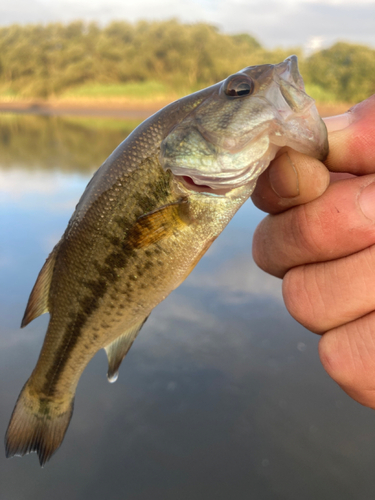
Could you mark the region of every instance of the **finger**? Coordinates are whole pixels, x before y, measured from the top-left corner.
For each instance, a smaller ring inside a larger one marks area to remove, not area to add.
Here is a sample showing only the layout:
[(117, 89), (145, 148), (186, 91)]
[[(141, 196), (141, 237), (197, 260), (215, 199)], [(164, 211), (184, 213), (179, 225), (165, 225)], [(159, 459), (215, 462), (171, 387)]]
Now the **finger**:
[(266, 212), (275, 214), (294, 206), (306, 203), (318, 197), (327, 189), (330, 180), (328, 171), (322, 162), (316, 159), (302, 154), (295, 151), (290, 148), (283, 148), (277, 157), (271, 164), (267, 170), (259, 177), (256, 187), (252, 196), (252, 200), (257, 207)]
[[(255, 205), (262, 210), (274, 214), (279, 213), (291, 207), (311, 201), (321, 195), (328, 185), (325, 171), (317, 160), (305, 156), (289, 148), (283, 148), (267, 170), (259, 178), (252, 198)], [(356, 174), (375, 173), (375, 95), (350, 109), (347, 113), (334, 117), (329, 117), (324, 119), (329, 132), (330, 152), (325, 163), (330, 170), (338, 172), (348, 172)]]
[(320, 198), (305, 205), (301, 205), (278, 215), (269, 215), (258, 225), (253, 238), (253, 254), (255, 262), (265, 271), (279, 277), (283, 277), (286, 272), (293, 267), (314, 262), (321, 262), (341, 258), (375, 244), (375, 175), (352, 178), (336, 182), (330, 186)]
[(330, 172), (330, 184), (336, 182), (340, 180), (349, 179), (355, 177), (353, 174), (341, 172)]
[(322, 336), (319, 345), (319, 354), (323, 365), (328, 374), (355, 400), (364, 405), (375, 409), (375, 311), (362, 318), (329, 331)]
[(375, 246), (371, 246), (362, 251), (338, 260), (296, 267), (287, 272), (283, 281), (283, 295), (286, 306), (291, 315), (304, 326), (315, 333), (322, 333), (355, 320), (369, 313), (375, 309)]
[(347, 172), (359, 175), (367, 174), (375, 172), (375, 94), (352, 108), (346, 113), (335, 117), (329, 117), (324, 120), (329, 131), (329, 143), (330, 147), (329, 154), (325, 163), (330, 171)]

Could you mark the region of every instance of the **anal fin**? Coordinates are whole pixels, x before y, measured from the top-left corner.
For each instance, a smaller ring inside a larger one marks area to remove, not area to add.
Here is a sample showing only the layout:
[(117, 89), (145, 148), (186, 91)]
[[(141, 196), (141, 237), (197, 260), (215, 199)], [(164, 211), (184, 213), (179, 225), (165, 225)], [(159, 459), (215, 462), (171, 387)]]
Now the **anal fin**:
[(51, 282), (59, 245), (56, 245), (48, 257), (40, 272), (30, 295), (26, 309), (21, 324), (21, 328), (24, 327), (37, 317), (47, 312), (48, 312), (48, 301)]
[(107, 375), (108, 381), (112, 383), (116, 381), (118, 377), (118, 371), (122, 361), (130, 349), (140, 330), (146, 321), (147, 317), (135, 325), (125, 332), (114, 341), (106, 346), (105, 349), (108, 359), (108, 371)]

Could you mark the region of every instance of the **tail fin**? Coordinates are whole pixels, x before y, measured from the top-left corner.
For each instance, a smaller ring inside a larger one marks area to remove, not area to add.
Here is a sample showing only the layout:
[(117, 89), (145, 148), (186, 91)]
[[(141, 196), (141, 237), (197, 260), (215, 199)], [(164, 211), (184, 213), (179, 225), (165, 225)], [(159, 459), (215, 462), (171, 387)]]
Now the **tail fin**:
[(43, 467), (62, 443), (73, 412), (73, 407), (74, 397), (66, 401), (57, 401), (52, 398), (40, 397), (34, 391), (30, 391), (28, 381), (20, 393), (6, 433), (5, 440), (6, 454), (7, 458), (15, 456), (21, 456), (35, 451), (38, 455), (40, 464)]

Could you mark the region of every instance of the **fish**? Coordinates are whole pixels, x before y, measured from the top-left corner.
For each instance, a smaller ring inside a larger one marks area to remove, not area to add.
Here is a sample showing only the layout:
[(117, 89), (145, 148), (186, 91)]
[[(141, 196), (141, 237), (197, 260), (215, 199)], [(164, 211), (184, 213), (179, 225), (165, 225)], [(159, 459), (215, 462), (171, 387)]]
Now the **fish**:
[(49, 324), (37, 364), (18, 397), (5, 437), (6, 457), (36, 452), (42, 468), (61, 445), (72, 416), (76, 387), (87, 364), (100, 349), (105, 349), (108, 359), (108, 380), (113, 383), (117, 378), (120, 365), (153, 309), (183, 282), (245, 201), (251, 196), (259, 176), (268, 166), (281, 147), (288, 146), (302, 153), (324, 160), (328, 153), (327, 131), (313, 100), (305, 91), (296, 56), (290, 56), (281, 63), (250, 66), (209, 87), (171, 103), (138, 126), (113, 152), (92, 177), (79, 201), (64, 233), (42, 267), (28, 301), (21, 327), (25, 327), (38, 316), (50, 312)]

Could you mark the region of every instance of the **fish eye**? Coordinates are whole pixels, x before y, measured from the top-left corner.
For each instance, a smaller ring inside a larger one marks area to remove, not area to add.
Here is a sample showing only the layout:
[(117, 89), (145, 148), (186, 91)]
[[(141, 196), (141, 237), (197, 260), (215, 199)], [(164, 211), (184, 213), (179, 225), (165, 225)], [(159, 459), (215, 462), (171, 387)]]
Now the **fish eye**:
[(244, 74), (237, 74), (239, 75), (234, 75), (228, 78), (224, 84), (224, 92), (227, 96), (234, 97), (241, 97), (252, 94), (254, 90), (254, 83), (251, 78)]

